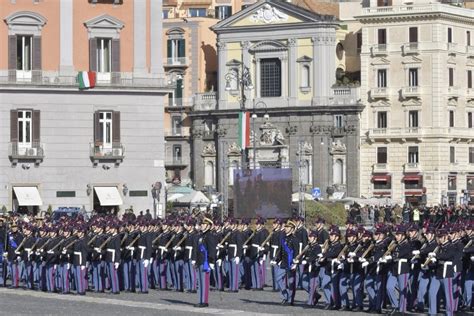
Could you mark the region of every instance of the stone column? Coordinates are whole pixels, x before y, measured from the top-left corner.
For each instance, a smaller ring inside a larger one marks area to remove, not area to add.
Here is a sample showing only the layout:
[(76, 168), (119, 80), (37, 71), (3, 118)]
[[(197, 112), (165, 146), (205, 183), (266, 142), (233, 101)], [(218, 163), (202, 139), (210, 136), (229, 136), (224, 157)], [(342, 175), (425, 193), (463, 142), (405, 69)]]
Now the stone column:
[(226, 84), (225, 80), (225, 76), (228, 70), (226, 66), (226, 43), (219, 39), (217, 40), (218, 62), (218, 91), (218, 109), (227, 109), (227, 93), (228, 93), (225, 89)]
[(290, 38), (288, 44), (289, 47), (288, 62), (287, 66), (289, 70), (289, 74), (287, 78), (287, 82), (286, 84), (289, 88), (288, 98), (289, 102), (289, 106), (296, 106), (298, 99), (298, 82), (299, 82), (298, 78), (297, 63), (296, 65), (297, 54), (296, 39)]

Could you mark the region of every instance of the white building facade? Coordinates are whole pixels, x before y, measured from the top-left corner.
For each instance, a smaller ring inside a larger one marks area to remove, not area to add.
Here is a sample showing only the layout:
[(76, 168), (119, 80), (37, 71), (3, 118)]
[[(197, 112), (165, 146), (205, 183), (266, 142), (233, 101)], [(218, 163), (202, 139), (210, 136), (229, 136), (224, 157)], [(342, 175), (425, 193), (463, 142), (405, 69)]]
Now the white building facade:
[(402, 203), (435, 205), (440, 203), (451, 204), (463, 202), (469, 198), (469, 192), (474, 196), (474, 94), (473, 83), (474, 61), (474, 11), (450, 5), (421, 0), (407, 4), (403, 0), (383, 1), (372, 0), (362, 8), (362, 13), (356, 17), (362, 25), (361, 70), (361, 97), (365, 107), (361, 121), (360, 159), (361, 163), (360, 187), (361, 195), (367, 197), (386, 197)]

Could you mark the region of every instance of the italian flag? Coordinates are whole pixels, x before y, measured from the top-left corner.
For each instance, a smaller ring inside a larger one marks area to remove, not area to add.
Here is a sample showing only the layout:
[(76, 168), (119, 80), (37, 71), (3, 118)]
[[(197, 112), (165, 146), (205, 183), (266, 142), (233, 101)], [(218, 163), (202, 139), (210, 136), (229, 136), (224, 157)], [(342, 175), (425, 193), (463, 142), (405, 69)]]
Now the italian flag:
[(239, 144), (243, 151), (244, 150), (249, 147), (250, 143), (250, 113), (248, 112), (240, 112), (239, 115)]
[(80, 71), (77, 76), (77, 80), (79, 84), (79, 89), (85, 89), (94, 88), (96, 83), (96, 73), (94, 72), (88, 71), (90, 72), (84, 71)]

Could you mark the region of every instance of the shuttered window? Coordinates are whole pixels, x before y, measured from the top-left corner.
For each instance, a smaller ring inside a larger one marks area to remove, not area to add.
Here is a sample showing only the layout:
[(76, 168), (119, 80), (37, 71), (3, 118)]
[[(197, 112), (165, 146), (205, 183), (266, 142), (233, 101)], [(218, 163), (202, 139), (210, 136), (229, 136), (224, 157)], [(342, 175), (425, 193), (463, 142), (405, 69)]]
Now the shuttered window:
[(115, 143), (116, 145), (120, 144), (121, 135), (120, 130), (120, 111), (98, 111), (94, 113), (94, 138), (95, 146), (113, 147)]
[(33, 146), (36, 147), (40, 141), (40, 133), (41, 127), (40, 110), (10, 110), (10, 141), (13, 143), (20, 143), (24, 146), (29, 147)]

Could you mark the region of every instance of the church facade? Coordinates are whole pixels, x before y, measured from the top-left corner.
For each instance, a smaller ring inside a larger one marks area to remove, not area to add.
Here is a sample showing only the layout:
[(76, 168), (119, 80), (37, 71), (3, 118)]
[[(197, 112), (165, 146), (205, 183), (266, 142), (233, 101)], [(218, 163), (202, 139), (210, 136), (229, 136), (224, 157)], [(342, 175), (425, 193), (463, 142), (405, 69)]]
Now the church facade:
[[(359, 102), (358, 86), (337, 86), (336, 81), (336, 70), (343, 53), (337, 51), (337, 30), (340, 26), (334, 16), (318, 15), (286, 2), (260, 1), (211, 27), (217, 35), (218, 61), (218, 92), (195, 95), (191, 116), (192, 120), (192, 146), (193, 176), (196, 189), (206, 188), (226, 193), (231, 200), (234, 171), (240, 168), (261, 168), (272, 167), (292, 169), (293, 192), (304, 191), (311, 192), (311, 188), (319, 188), (324, 196), (359, 196), (359, 116), (363, 108)], [(239, 147), (238, 117), (241, 112), (250, 112), (250, 145), (244, 152)]]

